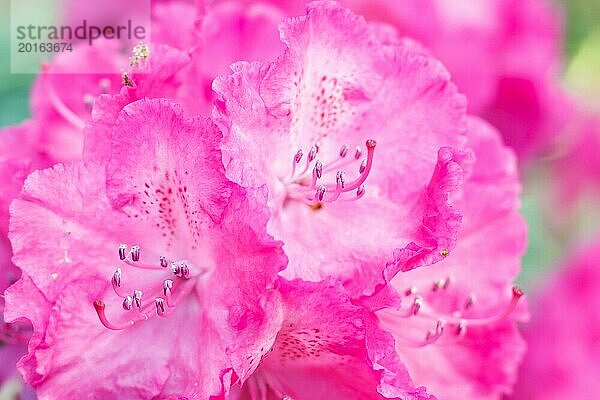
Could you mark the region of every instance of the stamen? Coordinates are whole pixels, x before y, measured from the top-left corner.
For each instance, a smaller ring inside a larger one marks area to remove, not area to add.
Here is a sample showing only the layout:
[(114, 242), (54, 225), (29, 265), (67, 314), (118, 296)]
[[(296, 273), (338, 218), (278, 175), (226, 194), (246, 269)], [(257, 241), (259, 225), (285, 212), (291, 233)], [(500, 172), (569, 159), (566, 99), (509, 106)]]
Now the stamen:
[(160, 298), (156, 298), (155, 301), (155, 305), (157, 314), (160, 316), (164, 316), (165, 314), (165, 310), (164, 299)]
[[(164, 272), (167, 266), (171, 264), (171, 271), (181, 280), (164, 279), (160, 282), (136, 289), (130, 294), (120, 292), (123, 285), (123, 272), (121, 268), (117, 268), (111, 277), (111, 285), (121, 302), (121, 307), (127, 312), (134, 310), (134, 316), (129, 318), (127, 324), (116, 324), (108, 321), (105, 314), (105, 303), (101, 300), (97, 300), (94, 305), (102, 324), (109, 329), (118, 330), (125, 329), (139, 322), (148, 320), (156, 315), (167, 317), (176, 307), (194, 288), (196, 280), (191, 278), (191, 269), (185, 261), (179, 261), (169, 262), (166, 256), (159, 256), (159, 265), (144, 264), (139, 262), (140, 256), (140, 247), (136, 245), (129, 247), (125, 244), (121, 244), (118, 251), (119, 259), (125, 264), (135, 268), (148, 269)], [(143, 288), (147, 297), (154, 298), (154, 302), (143, 302), (143, 293)], [(160, 297), (163, 292), (164, 298)], [(200, 270), (200, 274), (205, 271)]]
[(138, 245), (134, 245), (133, 247), (132, 245), (130, 252), (132, 261), (136, 262), (139, 261), (140, 255), (140, 248)]
[(464, 336), (466, 333), (467, 329), (467, 325), (466, 321), (462, 320), (463, 321), (460, 321), (456, 329), (455, 334), (458, 336)]
[(443, 287), (444, 290), (448, 289), (449, 286), (451, 281), (451, 277), (449, 276), (447, 277), (446, 278), (444, 282)]
[[(494, 316), (483, 318), (461, 318), (458, 313), (457, 316), (451, 316), (445, 317), (447, 322), (454, 325), (458, 325), (462, 322), (470, 326), (484, 326), (493, 324), (501, 321), (508, 317), (516, 308), (519, 301), (523, 294), (523, 292), (517, 286), (513, 286), (512, 291), (512, 297), (510, 302), (506, 308), (500, 313)], [(427, 316), (436, 317), (428, 312)]]
[(106, 328), (113, 330), (121, 330), (126, 329), (134, 325), (136, 321), (130, 320), (125, 324), (121, 325), (114, 325), (107, 320), (105, 313), (105, 305), (103, 301), (99, 300), (94, 300), (94, 307), (101, 322)]
[(122, 273), (121, 268), (117, 268), (113, 275), (112, 280), (113, 285), (117, 287), (121, 287), (121, 283)]
[(345, 173), (342, 171), (338, 171), (337, 175), (336, 176), (336, 184), (340, 186), (343, 190), (345, 186)]
[(355, 152), (354, 158), (357, 160), (362, 156), (362, 150), (360, 146), (357, 146)]
[(467, 298), (466, 302), (465, 300), (464, 309), (466, 310), (472, 307), (474, 303), (476, 298), (474, 293), (471, 293)]
[[(376, 146), (376, 142), (370, 139), (366, 141), (367, 151), (367, 160), (365, 168), (363, 172), (357, 179), (346, 184), (343, 191), (348, 191), (357, 189), (361, 185), (363, 184), (369, 174), (372, 167), (374, 152)], [(327, 190), (336, 190), (331, 185), (327, 185)]]
[(437, 320), (436, 323), (435, 328), (428, 330), (424, 340), (420, 341), (417, 341), (413, 339), (404, 337), (397, 335), (400, 339), (408, 345), (408, 346), (417, 348), (420, 347), (424, 347), (433, 343), (437, 341), (442, 335), (444, 331), (445, 326), (445, 322), (442, 320)]
[(405, 291), (405, 295), (408, 296), (413, 295), (417, 293), (417, 288), (413, 286), (410, 287), (410, 288)]
[(414, 316), (416, 316), (419, 312), (423, 305), (423, 299), (419, 296), (417, 296), (414, 301), (411, 310), (411, 314)]
[(345, 158), (349, 150), (348, 146), (344, 144), (340, 149), (340, 150), (339, 154), (341, 158)]
[(361, 174), (365, 171), (367, 164), (367, 160), (365, 159), (363, 159), (359, 167), (359, 173)]
[(133, 301), (132, 297), (129, 295), (127, 295), (123, 300), (122, 306), (124, 310), (130, 310), (132, 309)]
[(442, 288), (446, 285), (446, 283), (445, 279), (440, 279), (436, 281), (435, 281), (432, 287), (432, 291), (435, 292)]
[(290, 179), (295, 177), (296, 172), (297, 164), (299, 164), (303, 156), (303, 152), (302, 149), (299, 149), (296, 153), (293, 158), (292, 169), (291, 176), (290, 174)]
[[(349, 147), (345, 144), (340, 147), (339, 157), (328, 163), (316, 159), (319, 149), (319, 143), (315, 144), (311, 147), (307, 156), (305, 165), (301, 172), (297, 170), (298, 166), (303, 156), (301, 149), (296, 152), (293, 158), (291, 176), (287, 178), (281, 178), (282, 182), (287, 188), (287, 194), (288, 198), (299, 200), (313, 207), (322, 202), (327, 203), (340, 199), (342, 194), (348, 192), (356, 190), (356, 196), (341, 199), (345, 201), (356, 201), (365, 195), (365, 188), (363, 184), (369, 175), (372, 166), (374, 151), (376, 143), (373, 139), (366, 140), (367, 156), (358, 166), (359, 176), (350, 182), (346, 177), (346, 173), (342, 169), (345, 165), (354, 163), (362, 157), (363, 151), (361, 147), (357, 146), (353, 158), (348, 159)], [(336, 174), (335, 183), (317, 185), (318, 181), (335, 170)], [(309, 169), (313, 170), (309, 173)]]
[(135, 289), (133, 293), (133, 301), (136, 307), (139, 309), (142, 307), (142, 298), (143, 292), (140, 290)]
[(187, 280), (190, 276), (190, 270), (186, 263), (182, 263), (180, 271), (181, 273), (180, 277)]
[(321, 185), (317, 190), (315, 195), (315, 199), (320, 202), (323, 201), (324, 197), (325, 194), (327, 189), (325, 185)]
[(160, 266), (163, 268), (167, 268), (168, 264), (167, 258), (164, 256), (160, 256)]
[(437, 320), (435, 329), (433, 330), (428, 331), (426, 337), (424, 345), (426, 345), (432, 343), (438, 339), (442, 334), (444, 330), (445, 324), (446, 323), (442, 320)]
[(365, 190), (364, 185), (360, 185), (357, 190), (357, 199), (363, 197), (365, 193)]
[(315, 159), (318, 151), (318, 148), (314, 145), (313, 145), (310, 150), (308, 156), (308, 161), (311, 162)]
[(125, 244), (120, 244), (118, 249), (119, 253), (119, 256), (120, 260), (124, 260), (126, 259), (127, 245)]
[(173, 286), (173, 281), (169, 279), (168, 279), (163, 282), (163, 292), (165, 296), (171, 295), (169, 294), (171, 293)]
[(171, 270), (175, 276), (179, 276), (180, 271), (180, 267), (178, 263), (174, 262), (172, 262), (171, 265)]
[(321, 162), (319, 161), (317, 161), (314, 168), (313, 173), (314, 176), (319, 179), (322, 177), (323, 166)]

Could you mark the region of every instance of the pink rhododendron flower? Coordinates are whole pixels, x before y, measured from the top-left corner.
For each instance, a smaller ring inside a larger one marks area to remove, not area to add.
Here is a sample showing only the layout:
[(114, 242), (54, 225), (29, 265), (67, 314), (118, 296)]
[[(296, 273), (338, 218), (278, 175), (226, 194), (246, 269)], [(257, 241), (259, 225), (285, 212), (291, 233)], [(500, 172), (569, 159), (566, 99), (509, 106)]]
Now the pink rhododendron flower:
[(333, 275), (343, 281), (353, 297), (372, 293), (384, 273), (389, 278), (398, 271), (432, 263), (444, 257), (453, 246), (461, 215), (448, 204), (448, 193), (459, 190), (463, 173), (461, 165), (469, 157), (463, 148), (466, 121), (464, 100), (449, 81), (449, 75), (437, 61), (413, 52), (411, 46), (389, 46), (382, 44), (364, 20), (331, 2), (311, 4), (306, 17), (287, 20), (281, 26), (286, 52), (272, 64), (242, 63), (234, 65), (232, 75), (218, 78), (213, 86), (220, 95), (214, 115), (225, 131), (224, 158), (228, 177), (244, 185), (267, 185), (272, 216), (268, 230), (283, 241), (291, 263), (283, 273), (285, 277), (318, 280)]
[[(28, 355), (19, 362), (19, 368), (41, 399), (83, 397), (95, 399), (161, 399), (180, 396), (204, 399), (223, 391), (221, 380), (231, 368), (231, 359), (253, 359), (252, 339), (259, 336), (263, 325), (270, 323), (270, 287), (286, 261), (279, 244), (264, 232), (268, 215), (261, 190), (245, 190), (226, 179), (218, 147), (221, 134), (213, 124), (201, 118), (185, 119), (182, 109), (164, 100), (141, 100), (125, 106), (106, 138), (111, 144), (109, 157), (88, 152), (85, 162), (62, 165), (33, 173), (27, 180), (21, 196), (11, 205), (11, 235), (15, 263), (23, 270), (23, 277), (7, 290), (5, 316), (9, 321), (27, 317), (35, 327)], [(236, 347), (236, 353), (228, 354), (229, 347)]]
[(465, 182), (463, 195), (454, 202), (464, 211), (463, 222), (458, 234), (456, 247), (448, 257), (431, 267), (418, 269), (398, 274), (391, 283), (402, 295), (402, 307), (398, 310), (390, 308), (378, 313), (386, 328), (394, 334), (399, 355), (417, 385), (426, 385), (429, 391), (441, 399), (499, 399), (503, 393), (510, 393), (525, 346), (515, 326), (515, 321), (525, 317), (522, 310), (513, 312), (522, 293), (511, 285), (519, 271), (521, 257), (525, 248), (526, 227), (518, 211), (520, 187), (515, 158), (512, 152), (503, 146), (496, 130), (479, 120), (470, 120), (467, 137), (477, 159)]
[(527, 327), (525, 335), (529, 349), (520, 370), (519, 377), (512, 400), (565, 400), (569, 399), (588, 400), (596, 399), (598, 395), (597, 385), (600, 374), (600, 366), (598, 362), (600, 355), (600, 319), (597, 311), (600, 306), (600, 272), (598, 268), (600, 261), (600, 243), (596, 241), (570, 257), (556, 275), (541, 287), (540, 295), (535, 305), (532, 321)]

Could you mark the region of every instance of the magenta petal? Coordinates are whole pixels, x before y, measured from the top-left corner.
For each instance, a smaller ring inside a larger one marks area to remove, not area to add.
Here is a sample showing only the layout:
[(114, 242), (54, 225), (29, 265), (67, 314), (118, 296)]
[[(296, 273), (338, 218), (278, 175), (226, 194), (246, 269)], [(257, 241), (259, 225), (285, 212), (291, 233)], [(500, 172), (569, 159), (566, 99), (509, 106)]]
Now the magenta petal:
[[(278, 310), (273, 298), (273, 285), (277, 274), (287, 263), (280, 244), (265, 232), (268, 215), (264, 190), (243, 189), (225, 178), (219, 148), (220, 132), (208, 120), (184, 118), (181, 108), (165, 100), (142, 100), (126, 105), (112, 129), (110, 155), (34, 172), (27, 180), (22, 195), (12, 203), (10, 235), (15, 252), (14, 261), (25, 273), (20, 281), (7, 290), (6, 319), (29, 319), (35, 328), (28, 355), (20, 362), (27, 381), (36, 388), (41, 399), (81, 397), (127, 399), (210, 398), (226, 391), (226, 378), (235, 366), (255, 354)], [(156, 183), (150, 202), (140, 197), (148, 187), (135, 185), (136, 181)], [(126, 294), (138, 296), (140, 308), (127, 307)], [(161, 256), (170, 260), (163, 269)], [(127, 249), (120, 258), (120, 243)], [(175, 186), (172, 178), (181, 177)]]

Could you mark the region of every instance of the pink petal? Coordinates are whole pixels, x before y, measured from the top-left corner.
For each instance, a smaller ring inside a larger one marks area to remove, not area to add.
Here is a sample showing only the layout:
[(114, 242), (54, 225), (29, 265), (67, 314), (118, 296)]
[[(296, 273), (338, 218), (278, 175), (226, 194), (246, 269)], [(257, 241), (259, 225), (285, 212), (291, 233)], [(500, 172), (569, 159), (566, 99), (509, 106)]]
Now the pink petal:
[[(520, 188), (514, 154), (503, 146), (497, 132), (488, 125), (477, 119), (472, 119), (469, 124), (468, 139), (477, 159), (465, 183), (463, 197), (456, 199), (456, 205), (464, 210), (463, 224), (459, 231), (456, 246), (445, 258), (434, 266), (398, 274), (391, 284), (404, 296), (407, 289), (414, 288), (434, 315), (427, 320), (414, 317), (389, 320), (388, 315), (399, 315), (389, 310), (382, 313), (383, 324), (395, 334), (400, 355), (416, 383), (424, 385), (438, 397), (446, 399), (461, 399), (468, 398), (497, 399), (500, 394), (509, 392), (515, 378), (517, 368), (525, 348), (514, 321), (525, 319), (523, 307), (508, 316), (484, 326), (469, 326), (467, 321), (466, 336), (456, 336), (457, 325), (447, 325), (442, 337), (432, 344), (416, 348), (406, 344), (406, 337), (421, 342), (429, 329), (433, 327), (438, 317), (451, 316), (458, 309), (467, 318), (483, 318), (501, 315), (511, 302), (511, 288), (520, 268), (520, 259), (525, 249), (526, 227), (518, 211)], [(408, 296), (402, 299), (408, 308), (412, 299)], [(474, 295), (472, 305), (466, 306), (470, 295)], [(442, 287), (446, 279), (450, 279), (446, 289)], [(441, 280), (441, 286), (433, 286)]]

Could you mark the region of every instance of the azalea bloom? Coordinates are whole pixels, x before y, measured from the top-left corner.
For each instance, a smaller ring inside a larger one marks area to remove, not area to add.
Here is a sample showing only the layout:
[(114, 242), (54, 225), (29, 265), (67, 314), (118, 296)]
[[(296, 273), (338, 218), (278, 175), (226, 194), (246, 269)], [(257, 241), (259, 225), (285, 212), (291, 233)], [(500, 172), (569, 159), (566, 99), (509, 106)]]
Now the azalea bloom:
[(519, 377), (512, 400), (559, 400), (574, 399), (589, 400), (596, 399), (598, 394), (597, 383), (600, 376), (600, 366), (597, 361), (600, 356), (600, 320), (597, 311), (600, 306), (600, 274), (598, 267), (600, 260), (600, 243), (596, 241), (574, 253), (552, 277), (539, 288), (539, 296), (536, 301), (532, 321), (527, 327), (525, 335), (529, 349), (520, 370)]
[(267, 214), (261, 191), (245, 190), (225, 178), (218, 146), (221, 134), (213, 124), (202, 118), (186, 119), (181, 109), (165, 100), (141, 100), (125, 106), (105, 139), (111, 143), (109, 156), (88, 152), (85, 162), (62, 165), (33, 173), (27, 180), (21, 197), (11, 205), (11, 235), (15, 263), (23, 270), (23, 277), (6, 292), (6, 319), (27, 318), (35, 328), (27, 356), (19, 362), (20, 370), (42, 399), (81, 397), (92, 398), (163, 399), (172, 397), (206, 398), (223, 392), (222, 380), (236, 358), (251, 364), (258, 351), (252, 347), (264, 324), (270, 323), (270, 301), (275, 275), (287, 263), (279, 244), (265, 233)]
[(392, 280), (392, 284), (402, 296), (402, 308), (388, 308), (378, 313), (383, 325), (393, 333), (399, 355), (417, 385), (426, 385), (429, 391), (441, 399), (451, 400), (470, 399), (498, 399), (505, 393), (511, 392), (525, 347), (514, 321), (526, 319), (525, 309), (516, 307), (523, 293), (512, 284), (520, 270), (520, 260), (525, 248), (526, 226), (518, 211), (520, 188), (515, 155), (502, 144), (498, 132), (481, 120), (473, 119), (469, 122), (468, 141), (477, 159), (465, 181), (463, 195), (454, 203), (465, 212), (455, 248), (450, 256), (431, 267), (417, 269), (399, 274)]
[(307, 16), (284, 21), (281, 26), (282, 38), (288, 49), (272, 64), (240, 63), (233, 65), (233, 74), (217, 78), (213, 86), (219, 94), (214, 116), (225, 132), (223, 155), (228, 177), (243, 185), (268, 186), (271, 215), (268, 231), (282, 240), (290, 262), (283, 276), (313, 280), (332, 275), (341, 280), (354, 298), (374, 293), (377, 285), (397, 272), (432, 263), (445, 257), (453, 247), (461, 214), (448, 203), (448, 193), (460, 190), (463, 174), (462, 164), (470, 157), (464, 146), (466, 120), (464, 99), (450, 82), (448, 72), (436, 61), (413, 51), (413, 46), (385, 46), (363, 19), (331, 2), (311, 4)]

